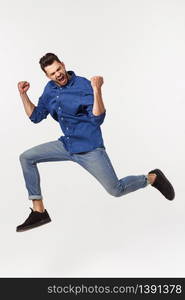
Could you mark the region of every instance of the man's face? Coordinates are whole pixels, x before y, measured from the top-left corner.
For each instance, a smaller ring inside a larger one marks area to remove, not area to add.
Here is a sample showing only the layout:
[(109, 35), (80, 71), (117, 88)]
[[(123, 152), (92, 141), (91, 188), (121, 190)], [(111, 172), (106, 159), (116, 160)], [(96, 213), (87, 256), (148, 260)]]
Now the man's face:
[(54, 81), (58, 84), (62, 86), (67, 84), (68, 80), (68, 75), (65, 69), (65, 66), (63, 62), (54, 61), (52, 64), (44, 68), (47, 76), (50, 79)]

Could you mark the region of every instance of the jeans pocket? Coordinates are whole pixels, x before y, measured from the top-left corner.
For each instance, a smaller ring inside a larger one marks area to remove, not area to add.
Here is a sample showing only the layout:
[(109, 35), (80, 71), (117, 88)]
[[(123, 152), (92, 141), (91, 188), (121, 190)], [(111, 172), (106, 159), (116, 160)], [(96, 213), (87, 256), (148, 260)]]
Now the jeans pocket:
[(98, 147), (96, 148), (94, 149), (96, 150), (105, 151), (105, 147)]

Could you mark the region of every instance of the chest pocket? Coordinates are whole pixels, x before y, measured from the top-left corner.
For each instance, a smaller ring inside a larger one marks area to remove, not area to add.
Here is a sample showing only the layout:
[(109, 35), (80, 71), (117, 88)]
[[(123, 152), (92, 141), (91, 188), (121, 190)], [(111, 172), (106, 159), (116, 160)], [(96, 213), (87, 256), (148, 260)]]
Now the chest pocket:
[(63, 100), (61, 104), (62, 110), (64, 113), (69, 114), (74, 116), (78, 114), (78, 112), (80, 109), (80, 104), (75, 100), (77, 99), (73, 100), (75, 99), (71, 100), (73, 99), (69, 100), (71, 101)]
[(83, 104), (83, 96), (81, 91), (75, 89), (75, 91), (72, 91), (67, 93), (63, 93), (61, 96), (61, 103), (62, 111), (67, 114), (75, 116), (81, 115), (81, 114), (85, 113), (85, 108)]

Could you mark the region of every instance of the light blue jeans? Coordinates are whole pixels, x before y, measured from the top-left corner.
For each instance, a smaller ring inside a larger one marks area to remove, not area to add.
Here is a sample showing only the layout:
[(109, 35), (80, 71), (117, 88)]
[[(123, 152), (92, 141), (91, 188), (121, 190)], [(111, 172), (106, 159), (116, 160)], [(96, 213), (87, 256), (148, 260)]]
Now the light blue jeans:
[(119, 197), (147, 186), (147, 178), (145, 175), (133, 176), (128, 176), (121, 179), (118, 179), (110, 160), (104, 148), (97, 148), (91, 151), (80, 154), (70, 154), (64, 147), (63, 143), (59, 140), (56, 140), (42, 144), (41, 144), (27, 150), (20, 155), (20, 160), (23, 173), (27, 190), (28, 190), (28, 197), (30, 200), (37, 199), (44, 199), (41, 192), (40, 181), (40, 177), (39, 172), (37, 166), (38, 163), (56, 161), (71, 161), (75, 162), (79, 164), (83, 167), (98, 180), (109, 194), (115, 197)]

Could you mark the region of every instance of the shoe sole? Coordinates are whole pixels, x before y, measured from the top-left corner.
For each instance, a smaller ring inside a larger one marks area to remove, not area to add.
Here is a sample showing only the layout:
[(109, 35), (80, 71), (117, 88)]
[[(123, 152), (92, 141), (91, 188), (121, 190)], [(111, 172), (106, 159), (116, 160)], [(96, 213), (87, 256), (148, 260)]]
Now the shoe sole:
[(37, 227), (41, 226), (50, 222), (51, 222), (51, 219), (45, 219), (47, 220), (42, 220), (37, 223), (36, 223), (33, 225), (27, 226), (22, 229), (16, 229), (16, 232), (21, 232), (36, 228)]
[(175, 194), (174, 189), (172, 185), (164, 174), (160, 169), (156, 169), (154, 170), (149, 172), (149, 174), (153, 173), (157, 175), (160, 175), (163, 179), (170, 187), (173, 192), (173, 197), (171, 198), (167, 198), (164, 194), (162, 195), (166, 197), (166, 199), (170, 200), (171, 201), (175, 198)]

